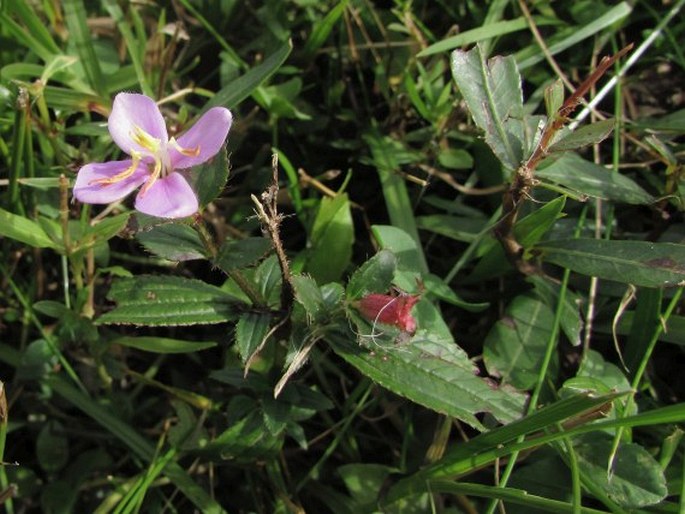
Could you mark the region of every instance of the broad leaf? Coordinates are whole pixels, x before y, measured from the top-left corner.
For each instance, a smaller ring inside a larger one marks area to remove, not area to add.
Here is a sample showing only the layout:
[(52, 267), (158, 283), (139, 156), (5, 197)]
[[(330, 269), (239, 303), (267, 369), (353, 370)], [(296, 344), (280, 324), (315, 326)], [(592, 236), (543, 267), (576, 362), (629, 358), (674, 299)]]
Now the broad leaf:
[(229, 171), (229, 166), (225, 145), (218, 152), (210, 161), (190, 170), (192, 183), (197, 193), (198, 199), (201, 206), (205, 206), (218, 197), (222, 191), (228, 179)]
[(235, 340), (237, 348), (243, 362), (247, 362), (260, 348), (265, 339), (270, 327), (271, 316), (267, 314), (254, 312), (242, 314), (236, 326), (235, 331)]
[(609, 119), (583, 126), (560, 139), (550, 146), (549, 152), (560, 152), (579, 149), (592, 144), (596, 144), (602, 141), (614, 130), (616, 123), (614, 119)]
[(226, 272), (235, 269), (244, 268), (255, 264), (266, 255), (268, 251), (272, 248), (272, 244), (270, 240), (262, 237), (250, 237), (245, 239), (225, 241), (221, 247), (217, 258), (215, 264)]
[(624, 241), (585, 239), (568, 239), (542, 242), (534, 248), (544, 262), (553, 263), (579, 273), (604, 279), (646, 287), (672, 287), (685, 285), (685, 245), (669, 243), (656, 243), (640, 241)]
[(488, 412), (502, 422), (510, 422), (522, 415), (526, 396), (508, 387), (497, 387), (493, 382), (478, 376), (476, 367), (461, 348), (454, 343), (449, 330), (435, 308), (429, 302), (421, 301), (414, 308), (418, 326), (417, 334), (406, 344), (397, 346), (378, 343), (369, 350), (347, 340), (341, 334), (331, 334), (327, 339), (338, 354), (365, 375), (392, 391), (413, 401), (439, 412), (455, 417), (480, 430), (485, 429), (475, 416), (479, 413)]
[(116, 308), (104, 314), (97, 319), (97, 324), (113, 324), (159, 326), (171, 326), (218, 323), (229, 321), (235, 319), (239, 307), (244, 305), (233, 296), (219, 288), (200, 281), (170, 276), (163, 277), (144, 275), (128, 279), (127, 278), (116, 280), (109, 291), (108, 298), (117, 304)]
[(499, 320), (488, 334), (484, 343), (483, 356), (488, 372), (502, 377), (504, 382), (509, 383), (520, 389), (532, 389), (538, 380), (539, 371), (551, 333), (554, 314), (548, 305), (528, 295), (522, 295), (515, 298), (507, 307), (503, 317)]
[(641, 446), (637, 444), (622, 441), (617, 452), (611, 476), (607, 474), (607, 465), (612, 447), (612, 438), (606, 434), (599, 433), (580, 436), (573, 444), (583, 473), (599, 487), (613, 500), (623, 507), (628, 508), (638, 508), (656, 504), (662, 501), (667, 495), (666, 479), (659, 464), (650, 453)]

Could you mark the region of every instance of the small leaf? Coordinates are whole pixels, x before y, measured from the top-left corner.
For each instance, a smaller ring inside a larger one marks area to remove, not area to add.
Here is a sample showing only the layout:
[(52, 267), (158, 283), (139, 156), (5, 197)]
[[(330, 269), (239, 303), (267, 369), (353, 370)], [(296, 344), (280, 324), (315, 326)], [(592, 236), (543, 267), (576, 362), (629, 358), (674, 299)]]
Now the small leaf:
[(137, 337), (130, 337), (126, 336), (111, 340), (110, 344), (124, 346), (150, 352), (163, 354), (190, 353), (218, 346), (216, 342), (185, 341), (181, 340), (161, 337), (149, 337), (145, 336)]
[(566, 239), (568, 240), (545, 241), (536, 246), (535, 250), (544, 261), (558, 265), (579, 273), (604, 279), (646, 287), (672, 287), (685, 285), (685, 245), (669, 243), (656, 243), (641, 241), (623, 241), (587, 239)]
[(223, 146), (215, 156), (208, 162), (194, 168), (190, 172), (193, 185), (197, 193), (199, 202), (201, 206), (205, 206), (217, 198), (222, 191), (228, 179), (229, 171), (229, 166), (225, 146)]
[(303, 275), (292, 275), (291, 280), (295, 293), (295, 298), (305, 309), (311, 321), (315, 323), (322, 320), (326, 314), (325, 309), (326, 309), (323, 296), (316, 282), (310, 277)]
[(577, 438), (574, 442), (574, 446), (583, 474), (620, 506), (631, 509), (644, 507), (657, 504), (665, 498), (668, 492), (663, 471), (654, 457), (640, 445), (622, 441), (617, 451), (611, 476), (607, 472), (607, 465), (612, 448), (612, 438), (608, 435), (600, 432), (586, 435)]
[(185, 261), (206, 258), (204, 246), (197, 232), (187, 225), (175, 223), (157, 226), (148, 231), (139, 232), (136, 237), (141, 244), (149, 251), (165, 259), (176, 261)]
[(566, 187), (588, 196), (632, 204), (648, 204), (654, 201), (653, 197), (632, 180), (626, 176), (585, 160), (573, 153), (567, 153), (557, 159), (547, 160), (536, 170), (537, 177)]
[(350, 279), (346, 290), (347, 296), (350, 300), (356, 300), (369, 293), (383, 293), (388, 291), (391, 285), (397, 263), (395, 256), (390, 250), (382, 250), (367, 261), (356, 270)]
[(339, 280), (343, 273), (349, 265), (352, 254), (352, 246), (354, 242), (354, 231), (349, 200), (346, 194), (339, 194), (333, 199), (327, 197), (322, 199), (313, 226), (310, 241), (311, 246), (308, 253), (306, 269), (314, 278), (317, 282), (322, 284)]
[(130, 279), (124, 278), (114, 281), (107, 298), (117, 303), (117, 307), (99, 317), (96, 324), (114, 324), (156, 326), (177, 326), (184, 325), (220, 323), (235, 319), (239, 308), (245, 305), (241, 301), (219, 288), (200, 281), (170, 276), (150, 276), (142, 275)]
[(548, 119), (553, 119), (563, 105), (564, 99), (564, 87), (563, 82), (558, 78), (554, 83), (545, 89), (544, 94), (546, 112)]
[(215, 264), (226, 272), (235, 269), (243, 268), (251, 266), (255, 264), (266, 255), (268, 251), (272, 248), (272, 244), (270, 240), (262, 237), (250, 237), (245, 239), (231, 240), (224, 242), (220, 249)]
[[(244, 363), (248, 362), (261, 347), (269, 330), (270, 326), (271, 316), (267, 314), (250, 312), (242, 315), (236, 324), (235, 335), (235, 341), (240, 356)], [(247, 367), (244, 372), (247, 373)]]
[(19, 215), (13, 214), (5, 210), (0, 208), (0, 235), (13, 239), (36, 248), (52, 248), (57, 249), (59, 247), (48, 235), (38, 223)]
[(549, 152), (560, 152), (579, 149), (589, 145), (596, 144), (604, 140), (614, 129), (616, 124), (614, 119), (607, 119), (592, 124), (583, 126), (567, 135), (550, 146)]
[(528, 295), (520, 295), (510, 302), (503, 316), (488, 334), (484, 343), (483, 358), (489, 373), (501, 376), (505, 382), (511, 384), (520, 389), (531, 389), (537, 382), (540, 368), (550, 336), (554, 318), (554, 314), (548, 305)]
[(470, 169), (473, 167), (474, 161), (470, 153), (463, 149), (455, 149), (449, 148), (441, 151), (438, 155), (438, 161), (443, 167), (451, 169)]

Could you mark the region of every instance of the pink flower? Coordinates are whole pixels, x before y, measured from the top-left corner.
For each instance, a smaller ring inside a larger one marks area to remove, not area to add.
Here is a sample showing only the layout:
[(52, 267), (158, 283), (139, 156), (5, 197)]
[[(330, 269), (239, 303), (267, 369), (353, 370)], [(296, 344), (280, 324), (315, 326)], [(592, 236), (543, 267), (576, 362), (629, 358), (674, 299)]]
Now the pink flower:
[(80, 169), (74, 187), (74, 195), (80, 202), (94, 204), (106, 204), (120, 200), (142, 185), (135, 202), (135, 208), (143, 213), (164, 218), (179, 218), (193, 215), (199, 208), (197, 196), (184, 176), (177, 171), (201, 164), (216, 155), (224, 143), (232, 122), (232, 115), (228, 109), (221, 107), (211, 108), (188, 130), (177, 139), (169, 139), (164, 119), (154, 100), (142, 94), (120, 93), (115, 97), (111, 114), (108, 120), (108, 128), (113, 141), (131, 158), (126, 160), (87, 164)]
[(416, 331), (416, 322), (414, 318), (411, 314), (411, 310), (419, 299), (419, 295), (400, 294), (399, 296), (395, 296), (380, 294), (369, 294), (355, 303), (355, 306), (365, 318), (376, 323), (382, 323), (395, 326), (405, 332), (412, 334)]

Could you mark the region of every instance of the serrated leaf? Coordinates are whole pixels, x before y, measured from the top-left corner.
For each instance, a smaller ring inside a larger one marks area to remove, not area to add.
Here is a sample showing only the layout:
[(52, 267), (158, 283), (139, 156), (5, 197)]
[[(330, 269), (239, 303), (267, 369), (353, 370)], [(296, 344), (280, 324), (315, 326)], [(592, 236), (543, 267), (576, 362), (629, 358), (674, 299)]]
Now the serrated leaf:
[(383, 293), (389, 291), (396, 268), (397, 261), (393, 252), (384, 249), (368, 260), (354, 272), (349, 281), (346, 289), (347, 297), (351, 300), (359, 299), (366, 294), (373, 293)]
[(197, 232), (188, 225), (174, 223), (157, 226), (148, 231), (142, 231), (138, 233), (136, 237), (141, 244), (150, 252), (168, 260), (177, 261), (185, 261), (206, 258), (204, 246)]
[(685, 245), (669, 243), (656, 243), (641, 241), (614, 241), (590, 239), (566, 239), (568, 240), (545, 241), (534, 247), (535, 252), (546, 262), (555, 264), (569, 269), (575, 272), (604, 279), (646, 287), (672, 287), (685, 285)]
[(522, 415), (526, 399), (525, 395), (508, 387), (498, 387), (491, 381), (478, 376), (477, 369), (462, 349), (455, 344), (448, 328), (435, 308), (429, 302), (421, 301), (414, 308), (418, 329), (414, 337), (407, 343), (400, 346), (378, 344), (369, 351), (360, 351), (358, 344), (346, 340), (341, 335), (333, 334), (327, 337), (335, 352), (365, 375), (393, 392), (436, 411), (455, 417), (478, 429), (485, 429), (476, 417), (477, 413), (488, 412), (501, 422), (510, 422)]
[(520, 389), (531, 389), (537, 382), (540, 368), (551, 333), (554, 317), (554, 313), (548, 305), (528, 295), (520, 295), (513, 299), (507, 307), (503, 316), (495, 325), (486, 337), (483, 350), (483, 358), (489, 373), (500, 376), (505, 383), (509, 383)]
[(612, 449), (612, 439), (609, 435), (601, 433), (594, 433), (578, 437), (574, 442), (574, 448), (583, 473), (598, 487), (622, 507), (629, 508), (639, 508), (657, 504), (665, 498), (668, 492), (663, 471), (658, 463), (650, 453), (638, 444), (626, 442), (621, 442), (616, 455), (611, 476), (607, 474), (607, 465)]
[(259, 350), (269, 330), (270, 326), (271, 316), (267, 314), (261, 313), (250, 312), (242, 315), (236, 324), (235, 335), (235, 340), (238, 351), (244, 363), (249, 361), (252, 356)]
[(235, 319), (239, 308), (245, 304), (221, 289), (201, 281), (169, 276), (156, 276), (145, 275), (132, 278), (122, 278), (114, 282), (107, 297), (118, 305), (113, 310), (104, 314), (97, 319), (96, 324), (114, 324), (156, 326), (172, 326), (220, 323)]
[(323, 198), (316, 216), (312, 230), (306, 268), (316, 281), (322, 284), (339, 280), (349, 264), (352, 256), (352, 246), (354, 242), (354, 231), (349, 200), (346, 194), (339, 194), (334, 198)]
[(249, 238), (237, 240), (229, 240), (223, 243), (220, 249), (215, 264), (226, 272), (235, 269), (248, 267), (255, 264), (266, 255), (268, 251), (272, 248), (272, 244), (270, 240), (262, 237), (249, 237)]
[(481, 47), (477, 45), (469, 51), (455, 50), (451, 55), (451, 67), (453, 76), (477, 126), (485, 132), (485, 140), (502, 163), (509, 169), (516, 169), (523, 160), (524, 152), (521, 142), (526, 139), (521, 124), (523, 113), (523, 98), (521, 86), (521, 80), (514, 56), (496, 56), (487, 61)]
[(569, 152), (558, 158), (544, 163), (536, 170), (536, 177), (564, 186), (587, 196), (632, 204), (648, 204), (654, 201), (653, 197), (627, 176), (609, 170), (603, 167), (583, 159), (575, 153)]
[(38, 223), (19, 215), (17, 215), (0, 208), (0, 235), (13, 239), (36, 248), (49, 248), (58, 249), (59, 245), (53, 241)]
[(291, 280), (295, 294), (295, 298), (305, 309), (310, 319), (315, 323), (325, 317), (326, 308), (323, 296), (315, 280), (310, 277), (303, 275), (292, 275)]
[(607, 119), (598, 122), (583, 126), (567, 135), (549, 147), (549, 152), (560, 152), (579, 149), (589, 145), (596, 144), (602, 141), (614, 130), (616, 123), (614, 119)]
[(153, 337), (147, 336), (133, 337), (125, 336), (110, 341), (110, 344), (124, 346), (150, 352), (164, 354), (189, 353), (208, 349), (217, 346), (217, 342), (187, 341), (162, 337)]

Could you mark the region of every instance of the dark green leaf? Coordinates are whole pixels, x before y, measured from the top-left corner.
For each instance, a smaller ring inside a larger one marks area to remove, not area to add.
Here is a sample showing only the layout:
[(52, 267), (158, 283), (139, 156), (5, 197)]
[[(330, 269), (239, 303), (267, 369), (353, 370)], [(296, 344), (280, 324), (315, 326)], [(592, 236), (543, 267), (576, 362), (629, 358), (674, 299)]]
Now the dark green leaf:
[(436, 309), (429, 302), (421, 301), (414, 308), (418, 329), (414, 337), (405, 345), (397, 346), (378, 343), (370, 346), (371, 351), (360, 347), (357, 343), (336, 335), (327, 337), (335, 352), (370, 378), (392, 391), (413, 401), (439, 412), (455, 417), (476, 428), (484, 429), (476, 417), (476, 413), (489, 412), (501, 422), (510, 422), (522, 415), (526, 399), (524, 395), (508, 387), (497, 387), (492, 382), (478, 376), (477, 369), (462, 349), (454, 343), (449, 330)]
[(237, 240), (227, 240), (221, 247), (217, 258), (216, 265), (226, 272), (235, 269), (244, 268), (255, 264), (266, 255), (267, 252), (272, 248), (272, 244), (270, 240), (262, 237), (249, 237), (249, 238)]
[(513, 56), (503, 57), (497, 56), (487, 61), (479, 45), (469, 51), (455, 50), (451, 55), (451, 67), (453, 76), (477, 126), (485, 132), (485, 140), (502, 163), (509, 169), (517, 169), (524, 157), (524, 148), (522, 144), (525, 138), (521, 124), (523, 113), (523, 99), (520, 76)]
[(52, 240), (39, 224), (22, 216), (11, 213), (3, 209), (0, 209), (0, 235), (16, 240), (33, 247), (40, 248), (52, 248), (56, 249), (60, 247)]
[(648, 204), (654, 201), (653, 197), (632, 180), (624, 175), (607, 169), (584, 159), (573, 153), (567, 153), (557, 159), (544, 163), (536, 172), (537, 177), (563, 186), (587, 196), (599, 198), (632, 204)]
[(490, 373), (502, 377), (504, 382), (509, 383), (520, 389), (532, 389), (537, 382), (540, 368), (551, 333), (551, 328), (553, 324), (554, 314), (548, 305), (528, 295), (516, 296), (507, 307), (503, 317), (499, 320), (488, 334), (484, 343), (483, 356), (487, 368)]
[(270, 328), (271, 315), (261, 313), (251, 313), (242, 314), (236, 325), (235, 334), (235, 341), (240, 355), (243, 362), (247, 362), (261, 346)]
[(228, 179), (229, 171), (229, 166), (225, 145), (218, 152), (210, 161), (194, 168), (190, 172), (193, 184), (198, 196), (198, 199), (201, 206), (205, 206), (217, 198), (222, 191)]
[(150, 252), (163, 258), (175, 261), (185, 261), (206, 258), (204, 246), (197, 232), (191, 226), (175, 223), (156, 226), (148, 231), (142, 231), (138, 233), (136, 237), (141, 244)]
[(51, 420), (43, 425), (36, 440), (36, 455), (41, 466), (47, 473), (54, 473), (60, 470), (68, 463), (69, 457), (69, 442), (65, 428), (59, 421)]
[(612, 499), (625, 508), (639, 508), (657, 504), (663, 500), (667, 494), (666, 481), (662, 470), (658, 463), (651, 454), (638, 444), (622, 441), (616, 455), (611, 476), (607, 474), (607, 467), (612, 447), (612, 439), (609, 435), (601, 433), (580, 436), (573, 444), (583, 473)]
[(685, 245), (669, 243), (657, 243), (638, 241), (616, 241), (589, 239), (570, 239), (542, 242), (534, 248), (544, 262), (553, 263), (579, 273), (604, 279), (646, 287), (671, 287), (680, 286), (685, 283)]
[(292, 275), (291, 280), (295, 293), (295, 299), (304, 307), (307, 314), (313, 322), (321, 321), (325, 316), (325, 305), (323, 296), (316, 282), (310, 277), (303, 275)]
[(234, 320), (239, 309), (243, 304), (233, 296), (219, 288), (200, 281), (170, 276), (161, 277), (144, 275), (129, 279), (126, 278), (115, 280), (107, 297), (118, 305), (115, 309), (100, 316), (97, 320), (97, 324), (115, 324), (157, 326), (170, 326), (218, 323)]
[(126, 336), (115, 339), (109, 342), (113, 345), (119, 345), (155, 353), (167, 354), (178, 353), (189, 353), (199, 351), (217, 346), (217, 342), (186, 341), (175, 339), (160, 337), (149, 337), (145, 336), (133, 337)]
[(567, 135), (550, 146), (549, 152), (560, 152), (579, 149), (583, 147), (601, 142), (614, 130), (616, 124), (614, 119), (607, 119), (592, 124), (583, 126)]
[(388, 291), (391, 285), (397, 262), (394, 253), (388, 250), (381, 250), (380, 252), (367, 261), (354, 272), (349, 281), (346, 292), (348, 299), (353, 300), (360, 298), (366, 294), (373, 293), (384, 293)]

